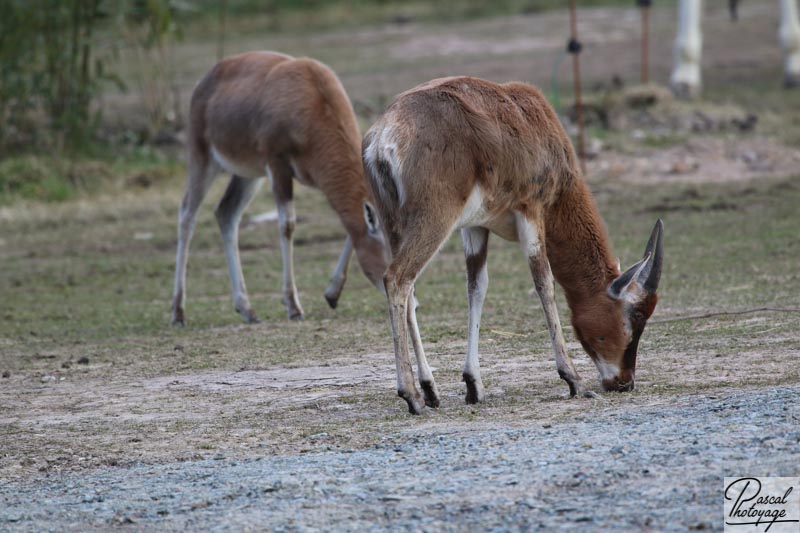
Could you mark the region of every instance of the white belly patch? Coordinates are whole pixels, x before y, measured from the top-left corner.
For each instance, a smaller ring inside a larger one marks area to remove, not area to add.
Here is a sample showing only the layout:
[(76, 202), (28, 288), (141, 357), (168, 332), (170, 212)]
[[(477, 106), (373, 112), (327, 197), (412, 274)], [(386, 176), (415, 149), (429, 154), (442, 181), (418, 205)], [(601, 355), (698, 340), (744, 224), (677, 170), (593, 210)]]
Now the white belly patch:
[(211, 153), (214, 160), (226, 171), (244, 178), (252, 178), (252, 179), (264, 177), (267, 173), (266, 169), (251, 165), (230, 160), (226, 158), (212, 145), (211, 148)]
[(517, 235), (513, 213), (502, 213), (499, 215), (490, 213), (486, 207), (484, 201), (484, 196), (479, 186), (475, 185), (455, 225), (455, 229), (474, 227), (484, 227), (506, 240), (517, 241)]

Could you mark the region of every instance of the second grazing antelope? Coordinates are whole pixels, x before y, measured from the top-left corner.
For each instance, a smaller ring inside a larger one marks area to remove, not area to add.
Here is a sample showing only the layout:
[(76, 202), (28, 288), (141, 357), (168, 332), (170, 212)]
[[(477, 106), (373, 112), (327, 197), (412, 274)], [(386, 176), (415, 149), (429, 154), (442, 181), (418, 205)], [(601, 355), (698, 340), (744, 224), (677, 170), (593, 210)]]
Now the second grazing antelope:
[[(703, 0), (680, 0), (679, 7), (678, 30), (674, 45), (674, 66), (671, 76), (671, 85), (675, 93), (682, 96), (698, 96), (702, 87), (701, 73)], [(778, 35), (784, 58), (784, 83), (786, 87), (800, 87), (800, 17), (798, 13), (798, 0), (779, 0), (780, 20)], [(729, 0), (731, 15), (736, 19), (738, 0)]]
[[(488, 284), (486, 263), (489, 232), (520, 244), (544, 310), (559, 376), (568, 383), (571, 396), (591, 396), (567, 353), (554, 297), (554, 277), (563, 288), (571, 311), (575, 334), (599, 371), (604, 391), (628, 391), (633, 389), (638, 344), (644, 328), (655, 307), (662, 264), (662, 222), (657, 220), (641, 260), (623, 273), (613, 258), (606, 230), (591, 193), (579, 169), (575, 151), (554, 110), (539, 91), (523, 83), (498, 84), (465, 76), (433, 80), (399, 95), (366, 134), (362, 144), (365, 168), (392, 257), (384, 278), (396, 357), (397, 389), (412, 414), (420, 414), (425, 406), (438, 407), (439, 397), (433, 376), (425, 357), (417, 325), (413, 287), (420, 273), (453, 231), (460, 229), (466, 258), (469, 313), (467, 351), (463, 375), (467, 403), (481, 402), (485, 395), (478, 362), (478, 338), (482, 307)], [(409, 333), (415, 349), (422, 395), (415, 386), (409, 352)]]
[(238, 231), (242, 213), (259, 188), (264, 176), (269, 177), (278, 209), (283, 269), (283, 299), (290, 319), (303, 318), (303, 311), (297, 297), (293, 269), (293, 235), (296, 219), (293, 203), (293, 180), (320, 189), (338, 215), (348, 235), (335, 272), (325, 295), (330, 307), (336, 307), (353, 249), (366, 276), (382, 290), (382, 278), (385, 268), (383, 236), (376, 225), (363, 172), (360, 149), (361, 138), (351, 104), (336, 75), (319, 61), (270, 52), (251, 52), (221, 60), (199, 83), (192, 94), (188, 139), (188, 183), (180, 209), (175, 280), (172, 308), (172, 323), (184, 325), (185, 283), (189, 244), (194, 230), (197, 211), (213, 180), (221, 170), (231, 173), (232, 177), (215, 212), (222, 234), (235, 308), (248, 323), (258, 321), (249, 300), (239, 258)]

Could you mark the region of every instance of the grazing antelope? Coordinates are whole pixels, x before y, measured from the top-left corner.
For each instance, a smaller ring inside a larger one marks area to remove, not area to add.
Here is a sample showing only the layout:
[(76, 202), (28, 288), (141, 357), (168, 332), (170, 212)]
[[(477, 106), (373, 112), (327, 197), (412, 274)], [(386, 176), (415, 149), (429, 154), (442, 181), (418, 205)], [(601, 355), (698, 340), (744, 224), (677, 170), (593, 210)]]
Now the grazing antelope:
[[(692, 97), (699, 95), (701, 88), (701, 70), (700, 65), (702, 46), (702, 30), (701, 26), (702, 0), (680, 0), (679, 8), (678, 31), (674, 46), (674, 68), (671, 75), (671, 85), (675, 93), (681, 96)], [(780, 18), (779, 37), (784, 57), (784, 83), (786, 87), (800, 87), (800, 19), (798, 15), (798, 0), (780, 0)], [(736, 19), (736, 6), (739, 0), (729, 0), (732, 17)]]
[(236, 311), (248, 322), (258, 322), (249, 300), (239, 258), (238, 229), (242, 213), (261, 185), (263, 176), (269, 177), (278, 208), (283, 268), (283, 299), (290, 319), (301, 319), (304, 314), (297, 297), (293, 269), (293, 235), (296, 219), (293, 203), (293, 178), (303, 184), (319, 188), (338, 215), (348, 235), (334, 274), (325, 296), (331, 307), (336, 307), (346, 276), (347, 268), (353, 249), (366, 276), (382, 290), (385, 265), (383, 237), (377, 225), (368, 223), (374, 217), (364, 176), (360, 150), (360, 135), (351, 104), (336, 75), (319, 61), (269, 52), (251, 52), (221, 60), (199, 83), (192, 94), (188, 141), (188, 184), (180, 207), (172, 323), (185, 324), (185, 283), (189, 244), (195, 227), (196, 212), (219, 170), (230, 172), (232, 177), (215, 213), (222, 234)]
[[(396, 358), (398, 390), (412, 414), (420, 414), (425, 405), (437, 408), (440, 396), (423, 352), (415, 315), (414, 282), (454, 229), (460, 229), (466, 258), (469, 313), (467, 351), (463, 377), (467, 386), (466, 403), (481, 402), (485, 395), (478, 362), (478, 337), (482, 307), (488, 284), (486, 262), (489, 231), (511, 241), (519, 241), (544, 310), (560, 377), (568, 383), (571, 396), (594, 396), (585, 387), (567, 353), (554, 298), (553, 276), (564, 288), (576, 335), (599, 370), (604, 390), (627, 391), (633, 389), (637, 347), (646, 322), (654, 310), (662, 262), (662, 221), (656, 222), (642, 260), (623, 273), (613, 258), (606, 231), (591, 193), (580, 172), (573, 147), (556, 114), (539, 91), (517, 81), (501, 85), (467, 76), (433, 80), (399, 95), (366, 134), (362, 146), (366, 172), (392, 258), (384, 277)], [(409, 332), (416, 352), (422, 396), (414, 384), (408, 345)]]

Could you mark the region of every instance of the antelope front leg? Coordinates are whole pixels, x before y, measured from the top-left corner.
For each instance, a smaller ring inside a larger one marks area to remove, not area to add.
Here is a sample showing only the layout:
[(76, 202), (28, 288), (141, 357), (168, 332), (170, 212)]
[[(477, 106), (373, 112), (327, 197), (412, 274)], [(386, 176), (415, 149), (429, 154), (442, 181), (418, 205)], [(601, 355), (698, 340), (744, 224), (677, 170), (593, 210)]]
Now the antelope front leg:
[(467, 270), (467, 289), (469, 310), (467, 352), (463, 375), (463, 379), (466, 384), (467, 390), (465, 399), (467, 404), (473, 404), (484, 401), (485, 394), (480, 372), (478, 350), (479, 331), (483, 304), (488, 286), (488, 271), (486, 264), (489, 231), (481, 227), (474, 227), (461, 229), (462, 242), (465, 254)]
[(417, 361), (419, 382), (423, 392), (425, 403), (428, 407), (438, 408), (440, 404), (440, 396), (431, 370), (426, 358), (423, 347), (416, 317), (416, 309), (418, 305), (413, 286), (407, 303), (408, 327)]
[(781, 21), (779, 33), (779, 38), (783, 49), (784, 57), (785, 87), (800, 87), (800, 18), (798, 17), (797, 0), (781, 0)]
[(172, 305), (172, 324), (178, 326), (185, 326), (186, 274), (189, 250), (189, 246), (195, 229), (197, 212), (205, 196), (219, 169), (214, 163), (209, 162), (207, 156), (202, 156), (192, 152), (189, 158), (187, 187), (179, 210), (178, 239), (176, 257), (176, 264)]
[(233, 295), (234, 307), (247, 323), (256, 323), (260, 322), (250, 303), (242, 270), (239, 252), (239, 225), (243, 212), (261, 185), (263, 179), (251, 179), (233, 176), (215, 212), (223, 239), (226, 258)]
[(680, 0), (679, 7), (679, 22), (678, 33), (674, 45), (674, 65), (670, 80), (670, 84), (674, 92), (680, 97), (691, 98), (698, 96), (701, 88), (701, 71), (702, 35), (701, 30), (702, 0)]
[(384, 282), (387, 290), (387, 295), (396, 361), (397, 383), (398, 395), (406, 401), (410, 414), (421, 414), (425, 405), (424, 398), (415, 387), (413, 372), (409, 355), (408, 336), (408, 311), (409, 295), (413, 286), (407, 284), (399, 285), (392, 279), (387, 278)]
[(290, 171), (281, 172), (277, 166), (271, 173), (273, 189), (277, 205), (279, 220), (279, 226), (283, 268), (283, 300), (290, 320), (303, 320), (303, 311), (298, 301), (293, 268), (293, 235), (296, 225), (296, 216), (293, 203), (293, 179)]
[(515, 213), (516, 223), (519, 241), (527, 258), (536, 290), (542, 304), (553, 347), (558, 373), (561, 378), (568, 383), (571, 397), (595, 397), (596, 394), (586, 389), (572, 361), (567, 353), (554, 296), (554, 280), (545, 251), (543, 233), (540, 229), (544, 224), (536, 224), (520, 213)]
[(328, 287), (325, 292), (324, 296), (329, 305), (332, 309), (336, 309), (339, 298), (347, 277), (347, 273), (349, 262), (353, 252), (353, 245), (351, 237), (347, 236), (344, 247), (339, 259), (335, 270)]

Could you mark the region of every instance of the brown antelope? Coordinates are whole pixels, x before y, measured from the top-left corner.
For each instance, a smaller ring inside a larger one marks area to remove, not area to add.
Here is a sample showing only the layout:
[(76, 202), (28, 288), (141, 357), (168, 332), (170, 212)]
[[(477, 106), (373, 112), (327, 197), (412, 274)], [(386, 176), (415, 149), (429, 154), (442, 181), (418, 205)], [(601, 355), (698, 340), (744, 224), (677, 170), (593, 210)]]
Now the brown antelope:
[[(485, 395), (478, 362), (478, 337), (482, 307), (488, 284), (486, 261), (489, 232), (520, 243), (542, 303), (560, 377), (568, 383), (571, 396), (595, 396), (584, 385), (568, 355), (554, 299), (553, 275), (565, 291), (576, 335), (599, 370), (604, 390), (627, 391), (633, 389), (637, 346), (645, 324), (655, 308), (662, 261), (662, 221), (656, 222), (642, 260), (623, 273), (614, 261), (604, 225), (590, 191), (581, 174), (572, 144), (554, 111), (539, 91), (522, 83), (497, 84), (475, 78), (457, 77), (433, 80), (399, 95), (365, 136), (362, 146), (365, 168), (392, 258), (384, 277), (395, 350), (399, 396), (407, 401), (410, 413), (419, 415), (425, 406), (438, 407), (438, 391), (422, 349), (415, 316), (413, 290), (417, 277), (454, 229), (460, 229), (466, 258), (469, 311), (467, 353), (463, 376), (467, 386), (466, 403), (482, 402)], [(409, 332), (414, 345), (423, 397), (414, 384), (408, 345)]]
[(374, 220), (361, 160), (359, 131), (351, 104), (336, 75), (319, 61), (270, 52), (251, 52), (221, 60), (199, 83), (192, 94), (188, 141), (188, 181), (179, 216), (175, 285), (172, 306), (172, 323), (185, 324), (185, 283), (188, 248), (195, 226), (197, 210), (219, 170), (230, 172), (232, 177), (215, 213), (222, 234), (236, 311), (248, 322), (258, 321), (249, 301), (239, 258), (238, 229), (243, 211), (259, 188), (264, 176), (269, 177), (278, 208), (283, 268), (283, 299), (290, 319), (302, 319), (303, 312), (297, 297), (293, 269), (293, 235), (296, 219), (293, 203), (293, 178), (305, 185), (319, 188), (338, 215), (348, 234), (343, 251), (325, 296), (329, 304), (335, 308), (345, 280), (348, 263), (354, 249), (365, 275), (382, 290), (385, 265), (383, 237)]

